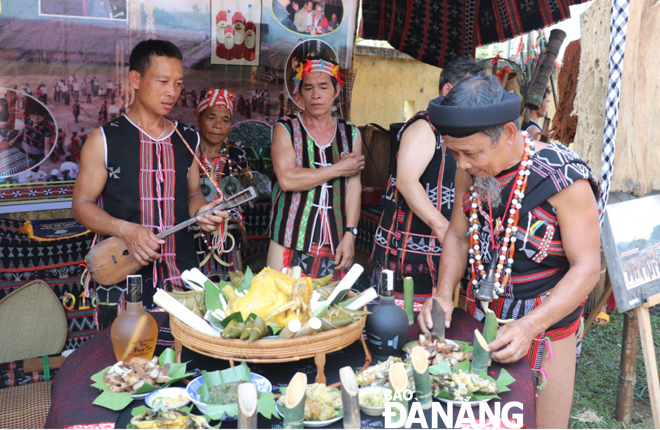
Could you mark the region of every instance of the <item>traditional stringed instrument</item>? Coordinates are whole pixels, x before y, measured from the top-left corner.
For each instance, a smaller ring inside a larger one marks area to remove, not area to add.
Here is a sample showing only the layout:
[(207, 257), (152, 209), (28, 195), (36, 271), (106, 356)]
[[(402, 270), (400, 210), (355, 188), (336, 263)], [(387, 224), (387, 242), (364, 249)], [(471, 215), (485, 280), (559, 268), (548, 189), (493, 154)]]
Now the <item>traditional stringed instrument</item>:
[[(133, 274), (143, 267), (130, 253), (124, 240), (117, 237), (110, 237), (93, 246), (85, 258), (85, 261), (92, 279), (102, 285), (113, 285), (125, 280), (126, 276)], [(258, 197), (257, 192), (252, 186), (228, 198), (215, 207), (158, 234), (158, 238), (163, 239), (195, 223), (197, 217), (203, 216), (215, 210), (225, 210), (233, 208), (248, 202)]]

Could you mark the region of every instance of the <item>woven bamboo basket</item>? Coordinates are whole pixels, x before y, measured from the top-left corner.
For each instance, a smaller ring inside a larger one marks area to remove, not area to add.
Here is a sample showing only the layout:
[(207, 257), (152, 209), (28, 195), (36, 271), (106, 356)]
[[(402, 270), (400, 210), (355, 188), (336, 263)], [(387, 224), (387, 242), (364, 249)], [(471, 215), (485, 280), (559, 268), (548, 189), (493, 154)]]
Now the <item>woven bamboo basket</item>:
[(365, 354), (365, 363), (362, 369), (369, 367), (372, 358), (363, 337), (363, 330), (366, 321), (366, 317), (347, 326), (312, 335), (289, 339), (261, 339), (249, 344), (247, 340), (233, 339), (227, 339), (207, 335), (188, 326), (170, 314), (170, 324), (171, 332), (175, 340), (176, 361), (181, 363), (181, 356), (182, 346), (201, 354), (220, 359), (228, 360), (233, 368), (235, 362), (272, 363), (296, 361), (313, 357), (318, 371), (316, 381), (320, 383), (325, 383), (324, 368), (326, 354), (340, 350), (359, 340), (363, 347)]

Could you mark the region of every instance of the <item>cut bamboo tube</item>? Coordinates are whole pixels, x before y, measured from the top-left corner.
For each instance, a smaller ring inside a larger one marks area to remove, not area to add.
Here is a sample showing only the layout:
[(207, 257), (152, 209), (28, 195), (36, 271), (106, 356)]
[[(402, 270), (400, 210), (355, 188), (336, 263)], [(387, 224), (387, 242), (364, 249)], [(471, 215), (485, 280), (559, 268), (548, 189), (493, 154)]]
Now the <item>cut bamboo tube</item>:
[(405, 277), (403, 281), (404, 301), (404, 309), (408, 317), (409, 326), (414, 324), (414, 280), (410, 277)]
[[(392, 398), (398, 400), (393, 400), (391, 401), (400, 403), (407, 412), (408, 408), (408, 402), (405, 398), (405, 393), (408, 387), (408, 375), (402, 362), (396, 362), (391, 365), (388, 374), (390, 385), (393, 391)], [(401, 418), (398, 408), (394, 413), (395, 414), (392, 418), (392, 423), (399, 423), (401, 428), (404, 426), (406, 420)]]
[[(494, 341), (497, 335), (498, 325), (497, 317), (493, 311), (489, 309), (486, 315), (483, 334), (486, 343), (489, 344)], [(489, 355), (488, 367), (492, 364), (492, 360)]]
[(431, 388), (431, 382), (428, 367), (428, 357), (424, 349), (420, 346), (417, 346), (412, 349), (411, 356), (412, 365), (414, 373), (415, 389), (417, 398), (420, 403), (423, 410), (429, 409), (432, 405)]
[(354, 370), (349, 365), (340, 369), (340, 376), (342, 391), (343, 419), (343, 426), (347, 429), (361, 429), (361, 422), (359, 402), (359, 389)]
[(154, 294), (153, 299), (154, 303), (164, 309), (169, 313), (177, 318), (185, 324), (194, 329), (211, 336), (218, 337), (220, 336), (219, 332), (210, 325), (202, 318), (195, 314), (185, 306), (179, 302), (166, 292), (160, 289)]
[(473, 374), (480, 375), (482, 371), (486, 373), (489, 365), (490, 357), (490, 350), (487, 343), (484, 338), (482, 334), (476, 328), (474, 332), (473, 349), (473, 356), (472, 360), (471, 371)]
[(321, 329), (322, 323), (320, 319), (315, 317), (313, 317), (303, 324), (301, 328), (294, 336), (294, 338), (310, 335), (314, 334)]
[(257, 428), (257, 411), (258, 395), (256, 387), (254, 383), (249, 382), (243, 383), (238, 386), (238, 429), (252, 429)]
[(302, 270), (300, 266), (296, 266), (291, 269), (291, 272), (290, 276), (295, 280), (300, 278), (302, 274)]
[(299, 429), (303, 428), (304, 410), (306, 396), (307, 378), (307, 374), (298, 371), (291, 380), (286, 390), (285, 400), (283, 404), (283, 429)]
[(302, 325), (299, 320), (296, 319), (289, 321), (289, 322), (280, 332), (277, 339), (288, 339), (293, 337), (300, 330)]

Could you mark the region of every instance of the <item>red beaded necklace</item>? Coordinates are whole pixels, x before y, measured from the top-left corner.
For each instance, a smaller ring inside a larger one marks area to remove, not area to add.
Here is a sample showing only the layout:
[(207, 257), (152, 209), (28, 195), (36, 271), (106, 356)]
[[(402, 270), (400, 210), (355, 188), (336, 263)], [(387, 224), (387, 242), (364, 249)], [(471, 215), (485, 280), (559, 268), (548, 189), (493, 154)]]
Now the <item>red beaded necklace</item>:
[[(531, 159), (535, 153), (535, 146), (534, 142), (527, 133), (523, 131), (524, 151), (511, 193), (504, 213), (501, 218), (496, 219), (495, 228), (491, 228), (491, 233), (495, 249), (499, 248), (491, 263), (491, 269), (495, 263), (493, 286), (493, 298), (504, 295), (506, 286), (510, 278), (516, 239), (515, 234), (518, 229), (517, 225), (530, 172), (529, 168), (532, 163)], [(480, 228), (478, 218), (479, 207), (481, 203), (477, 192), (470, 186), (470, 218), (469, 239), (470, 243), (469, 256), (472, 289), (478, 289), (488, 275), (484, 266), (479, 237)], [(495, 246), (496, 237), (504, 230), (504, 236), (500, 245)], [(503, 220), (504, 216), (508, 216), (505, 230)]]

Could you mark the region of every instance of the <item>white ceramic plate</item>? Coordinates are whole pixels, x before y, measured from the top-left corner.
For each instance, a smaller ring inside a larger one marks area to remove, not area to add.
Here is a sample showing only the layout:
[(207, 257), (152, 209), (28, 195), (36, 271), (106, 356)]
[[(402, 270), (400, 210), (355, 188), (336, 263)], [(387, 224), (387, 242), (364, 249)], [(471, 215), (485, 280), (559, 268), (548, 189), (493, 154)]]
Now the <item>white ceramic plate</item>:
[(154, 409), (154, 404), (157, 398), (162, 397), (171, 398), (175, 398), (181, 396), (186, 399), (184, 403), (181, 403), (175, 406), (169, 407), (162, 406), (166, 409), (177, 409), (185, 406), (190, 403), (190, 399), (187, 393), (185, 388), (179, 387), (166, 387), (147, 394), (145, 402), (150, 408)]
[[(200, 401), (198, 390), (204, 383), (203, 376), (199, 376), (191, 381), (186, 388), (186, 392), (188, 396), (198, 408), (202, 414), (207, 414), (207, 404)], [(272, 392), (272, 385), (269, 380), (261, 375), (255, 373), (251, 373), (250, 382), (253, 382), (256, 386), (258, 392)], [(225, 414), (220, 420), (235, 420), (237, 417), (230, 417)]]
[[(360, 403), (359, 405), (362, 412), (368, 415), (373, 416), (382, 416), (383, 413), (385, 409), (384, 405), (381, 407), (371, 406)], [(366, 386), (358, 389), (360, 393), (367, 391), (377, 390), (382, 391), (392, 391), (388, 388), (383, 386)]]
[(149, 393), (137, 394), (131, 394), (131, 397), (134, 399), (140, 400), (145, 399), (148, 395), (152, 393), (153, 392), (147, 392)]
[[(327, 426), (338, 421), (343, 418), (343, 411), (338, 417), (333, 418), (329, 420), (320, 421), (316, 420), (312, 421), (303, 421), (303, 426), (309, 428), (318, 428)], [(284, 417), (281, 409), (282, 403), (278, 400), (276, 403), (277, 410), (281, 417)]]

